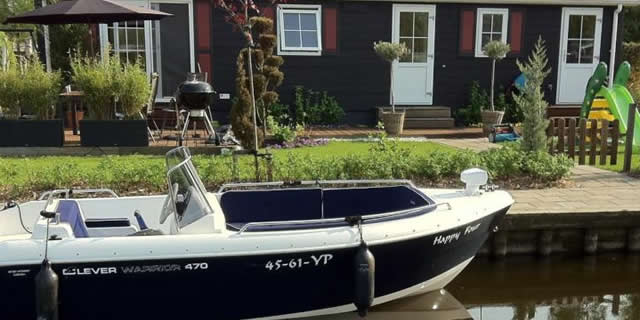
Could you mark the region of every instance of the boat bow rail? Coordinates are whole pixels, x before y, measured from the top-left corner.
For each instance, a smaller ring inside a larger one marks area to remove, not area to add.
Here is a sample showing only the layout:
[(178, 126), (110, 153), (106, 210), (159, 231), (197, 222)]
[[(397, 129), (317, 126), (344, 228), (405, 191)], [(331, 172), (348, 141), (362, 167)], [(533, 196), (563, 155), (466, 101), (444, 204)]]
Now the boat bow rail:
[(441, 202), (410, 209), (392, 212), (368, 215), (358, 215), (341, 218), (316, 219), (302, 220), (275, 221), (257, 222), (247, 223), (237, 231), (238, 236), (244, 232), (281, 231), (293, 229), (297, 230), (304, 229), (310, 229), (334, 227), (341, 227), (353, 225), (352, 221), (361, 220), (362, 224), (373, 223), (418, 216), (432, 211), (441, 206), (447, 206), (448, 211), (453, 209), (449, 202)]

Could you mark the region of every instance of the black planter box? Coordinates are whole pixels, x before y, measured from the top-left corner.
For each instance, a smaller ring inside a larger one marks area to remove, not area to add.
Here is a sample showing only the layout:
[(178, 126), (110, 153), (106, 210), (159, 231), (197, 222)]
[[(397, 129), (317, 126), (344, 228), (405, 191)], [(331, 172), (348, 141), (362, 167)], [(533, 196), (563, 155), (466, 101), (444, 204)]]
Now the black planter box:
[(130, 147), (143, 147), (149, 145), (148, 139), (147, 124), (146, 120), (80, 120), (79, 124), (81, 139), (81, 145), (88, 147), (100, 146), (107, 147), (119, 146)]
[(62, 147), (64, 143), (64, 135), (63, 120), (0, 120), (0, 147)]

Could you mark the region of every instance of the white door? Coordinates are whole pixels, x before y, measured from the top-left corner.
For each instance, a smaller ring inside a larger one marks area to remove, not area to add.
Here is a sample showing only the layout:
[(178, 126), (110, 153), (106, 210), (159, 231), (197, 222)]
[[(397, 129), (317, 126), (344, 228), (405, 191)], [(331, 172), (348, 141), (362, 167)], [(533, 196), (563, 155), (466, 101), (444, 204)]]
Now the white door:
[(394, 64), (393, 78), (395, 103), (405, 105), (432, 105), (433, 97), (434, 40), (435, 36), (435, 5), (410, 5), (394, 4), (393, 9), (393, 27), (392, 34), (394, 43), (404, 43), (410, 49), (410, 53)]
[(557, 97), (557, 102), (561, 104), (579, 103), (583, 102), (587, 82), (600, 61), (600, 48), (602, 24), (602, 16), (603, 12), (602, 8), (563, 8), (560, 52), (559, 59)]

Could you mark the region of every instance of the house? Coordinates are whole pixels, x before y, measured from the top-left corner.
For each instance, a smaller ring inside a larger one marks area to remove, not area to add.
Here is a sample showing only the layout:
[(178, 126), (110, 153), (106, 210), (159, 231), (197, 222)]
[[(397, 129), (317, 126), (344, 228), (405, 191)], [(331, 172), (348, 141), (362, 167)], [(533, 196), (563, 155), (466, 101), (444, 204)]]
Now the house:
[[(285, 74), (285, 81), (280, 90), (282, 102), (292, 103), (294, 86), (300, 85), (313, 90), (325, 90), (336, 97), (347, 113), (347, 123), (373, 124), (375, 120), (374, 107), (389, 104), (390, 67), (373, 53), (373, 42), (381, 40), (406, 43), (412, 54), (394, 65), (396, 104), (408, 107), (442, 106), (454, 109), (465, 105), (471, 81), (477, 80), (487, 89), (490, 81), (490, 61), (482, 53), (481, 47), (490, 40), (501, 40), (510, 44), (512, 51), (496, 66), (496, 83), (508, 87), (519, 74), (515, 61), (527, 57), (538, 37), (545, 39), (551, 73), (544, 84), (545, 96), (551, 105), (578, 105), (582, 101), (586, 82), (597, 64), (602, 61), (619, 65), (621, 36), (617, 36), (623, 22), (621, 7), (638, 3), (630, 0), (445, 0), (396, 2), (383, 0), (351, 1), (291, 1), (263, 9), (264, 15), (275, 19), (278, 38), (278, 54), (286, 59), (281, 69)], [(209, 77), (221, 97), (214, 109), (218, 118), (225, 119), (235, 90), (235, 63), (238, 52), (243, 43), (242, 36), (227, 23), (221, 10), (213, 8), (210, 0), (152, 0), (146, 5), (175, 15), (158, 22), (136, 22), (99, 27), (101, 44), (114, 43), (113, 49), (125, 57), (138, 54), (144, 57), (149, 72), (158, 71), (161, 78), (161, 101), (172, 95), (176, 85), (184, 79), (185, 70), (195, 70), (198, 65)]]

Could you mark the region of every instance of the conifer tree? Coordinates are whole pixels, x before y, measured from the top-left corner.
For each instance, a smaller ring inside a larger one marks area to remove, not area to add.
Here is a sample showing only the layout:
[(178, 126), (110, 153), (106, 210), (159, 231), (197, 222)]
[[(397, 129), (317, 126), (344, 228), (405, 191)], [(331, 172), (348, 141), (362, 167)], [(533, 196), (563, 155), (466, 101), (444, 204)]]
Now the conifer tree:
[(522, 132), (522, 141), (521, 146), (524, 151), (535, 152), (546, 150), (547, 143), (546, 130), (548, 126), (548, 121), (545, 117), (546, 111), (548, 105), (544, 98), (542, 87), (545, 77), (549, 75), (548, 60), (546, 56), (546, 49), (544, 41), (539, 37), (532, 52), (527, 61), (524, 62), (516, 61), (517, 66), (526, 78), (526, 82), (522, 91), (518, 94), (514, 94), (514, 100), (522, 111), (524, 116)]

